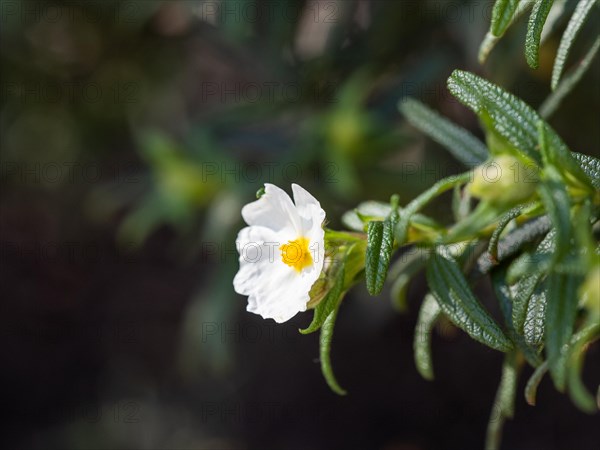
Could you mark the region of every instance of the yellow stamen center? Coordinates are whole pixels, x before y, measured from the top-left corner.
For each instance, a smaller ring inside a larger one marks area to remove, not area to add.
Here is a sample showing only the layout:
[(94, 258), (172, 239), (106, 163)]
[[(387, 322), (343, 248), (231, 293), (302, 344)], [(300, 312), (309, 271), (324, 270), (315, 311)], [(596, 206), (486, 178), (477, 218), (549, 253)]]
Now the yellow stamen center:
[(304, 237), (299, 237), (298, 239), (294, 240), (280, 246), (282, 261), (287, 265), (294, 268), (295, 270), (299, 272), (313, 264), (313, 259), (308, 248), (310, 241)]

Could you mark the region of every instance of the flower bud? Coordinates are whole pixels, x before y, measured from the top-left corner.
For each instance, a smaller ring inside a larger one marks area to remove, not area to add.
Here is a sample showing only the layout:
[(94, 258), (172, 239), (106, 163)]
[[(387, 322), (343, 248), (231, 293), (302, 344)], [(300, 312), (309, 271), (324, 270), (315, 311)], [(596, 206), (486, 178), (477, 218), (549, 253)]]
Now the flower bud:
[(515, 157), (507, 155), (501, 155), (481, 165), (474, 169), (473, 180), (468, 186), (471, 195), (482, 200), (486, 200), (495, 204), (513, 204), (525, 201), (535, 192), (539, 178), (537, 166), (525, 166)]

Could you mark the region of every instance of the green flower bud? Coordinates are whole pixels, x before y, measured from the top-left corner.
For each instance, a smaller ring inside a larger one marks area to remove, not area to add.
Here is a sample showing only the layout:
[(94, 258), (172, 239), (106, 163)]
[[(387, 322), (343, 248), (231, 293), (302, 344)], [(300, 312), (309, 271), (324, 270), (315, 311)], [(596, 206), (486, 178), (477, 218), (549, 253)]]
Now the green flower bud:
[(472, 196), (489, 202), (495, 204), (514, 204), (522, 202), (526, 200), (533, 195), (536, 190), (539, 179), (537, 167), (532, 165), (528, 166), (523, 165), (517, 158), (507, 155), (503, 155), (495, 158), (481, 165), (474, 169), (473, 179), (468, 188)]

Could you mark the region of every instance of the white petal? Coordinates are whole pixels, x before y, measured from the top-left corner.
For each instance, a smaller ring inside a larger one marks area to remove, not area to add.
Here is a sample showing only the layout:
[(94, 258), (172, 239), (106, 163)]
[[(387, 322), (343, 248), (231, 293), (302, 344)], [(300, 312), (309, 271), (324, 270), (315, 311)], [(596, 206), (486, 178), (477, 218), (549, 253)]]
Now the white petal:
[(309, 228), (311, 228), (315, 225), (321, 226), (326, 216), (325, 212), (321, 207), (320, 203), (310, 193), (300, 186), (296, 184), (292, 184), (292, 187), (296, 208), (300, 217), (306, 221), (311, 222)]
[(324, 250), (324, 231), (322, 225), (326, 215), (320, 204), (310, 193), (300, 186), (296, 184), (292, 184), (292, 188), (294, 196), (295, 203), (302, 221), (303, 231), (303, 235), (309, 239), (310, 243), (309, 247), (314, 261), (320, 273), (322, 269), (325, 251)]
[(270, 318), (279, 323), (285, 322), (293, 317), (299, 312), (306, 312), (310, 289), (321, 273), (315, 269), (299, 273), (282, 263), (272, 267), (268, 277), (257, 284), (255, 291), (249, 295), (247, 310), (260, 315), (266, 319)]
[(266, 227), (252, 226), (241, 229), (236, 240), (236, 246), (240, 254), (239, 258), (240, 268), (233, 281), (235, 291), (243, 295), (249, 295), (255, 288), (257, 281), (266, 274), (268, 276), (275, 260), (279, 258), (279, 253), (278, 249), (281, 244), (282, 240), (277, 233)]
[(248, 225), (252, 226), (254, 225), (266, 227), (276, 231), (281, 231), (288, 229), (292, 235), (301, 231), (301, 224), (299, 215), (297, 210), (288, 194), (277, 186), (267, 183), (265, 185), (265, 192), (260, 199), (246, 205), (242, 209), (242, 216)]

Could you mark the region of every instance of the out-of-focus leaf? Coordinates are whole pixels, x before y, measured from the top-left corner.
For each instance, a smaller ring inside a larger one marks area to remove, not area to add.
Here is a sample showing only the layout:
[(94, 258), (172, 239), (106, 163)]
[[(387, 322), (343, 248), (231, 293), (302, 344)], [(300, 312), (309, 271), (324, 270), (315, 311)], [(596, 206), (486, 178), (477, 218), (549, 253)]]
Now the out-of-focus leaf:
[(426, 380), (433, 380), (434, 377), (431, 353), (431, 333), (434, 326), (441, 313), (440, 307), (437, 301), (433, 295), (427, 294), (424, 299), (421, 306), (415, 330), (413, 346), (415, 362), (418, 371)]
[(589, 15), (597, 0), (579, 0), (574, 12), (561, 39), (555, 60), (553, 69), (551, 86), (553, 91), (557, 88), (566, 60), (575, 39), (581, 28)]
[(524, 393), (527, 403), (532, 406), (535, 406), (536, 400), (537, 389), (543, 377), (548, 371), (548, 365), (547, 361), (543, 361), (545, 362), (538, 366), (527, 382)]
[(506, 354), (502, 368), (502, 374), (500, 382), (492, 409), (487, 429), (485, 450), (494, 450), (499, 449), (500, 445), (502, 429), (506, 418), (512, 418), (514, 414), (514, 408), (518, 375), (518, 361), (516, 352), (512, 351)]
[(420, 271), (424, 268), (427, 258), (425, 249), (414, 248), (415, 253), (406, 253), (400, 256), (399, 260), (393, 265), (389, 272), (389, 277), (395, 280), (392, 285), (390, 293), (393, 305), (398, 311), (403, 312), (407, 309), (407, 302), (406, 297), (409, 284), (412, 278)]
[(528, 64), (531, 68), (536, 69), (539, 67), (539, 50), (541, 37), (543, 28), (551, 8), (554, 0), (536, 0), (533, 7), (529, 20), (527, 30), (525, 46), (525, 53)]
[(344, 294), (343, 292), (345, 275), (345, 265), (346, 261), (344, 260), (341, 264), (337, 272), (334, 285), (331, 289), (316, 307), (314, 311), (313, 320), (307, 328), (299, 330), (301, 334), (308, 334), (316, 331), (320, 329), (327, 318), (334, 310), (338, 308)]
[(589, 343), (600, 336), (600, 324), (595, 323), (586, 327), (574, 335), (571, 340), (568, 358), (568, 389), (571, 398), (578, 407), (582, 410), (589, 413), (594, 413), (598, 408), (594, 396), (590, 394), (581, 379), (581, 372), (584, 358)]
[(447, 148), (454, 157), (467, 166), (475, 166), (484, 162), (487, 158), (489, 154), (486, 146), (478, 139), (465, 129), (458, 126), (431, 109), (419, 101), (412, 99), (406, 99), (399, 106), (400, 110), (411, 124), (419, 129), (430, 137), (435, 141)]
[(518, 8), (520, 0), (496, 0), (492, 13), (491, 25), (490, 30), (493, 35), (498, 37), (502, 36), (512, 21), (514, 15)]
[(474, 339), (492, 348), (502, 351), (508, 351), (512, 349), (513, 345), (493, 319), (480, 304), (473, 294), (464, 276), (455, 262), (435, 252), (430, 259), (427, 268), (427, 276), (428, 284), (445, 315), (447, 315), (453, 323), (466, 332)]
[(547, 301), (546, 310), (545, 343), (550, 372), (557, 389), (562, 392), (565, 388), (568, 345), (573, 333), (578, 301), (577, 292), (580, 282), (580, 277), (553, 272), (548, 275), (546, 295)]
[(333, 372), (330, 355), (331, 345), (335, 323), (339, 308), (339, 303), (338, 308), (334, 309), (326, 318), (322, 326), (320, 336), (320, 357), (322, 373), (329, 387), (336, 393), (340, 395), (346, 395), (346, 392), (338, 383)]
[(588, 70), (596, 55), (600, 49), (600, 36), (588, 51), (580, 63), (569, 72), (556, 88), (548, 97), (539, 108), (540, 114), (545, 119), (549, 118), (558, 108), (565, 97), (571, 92)]

